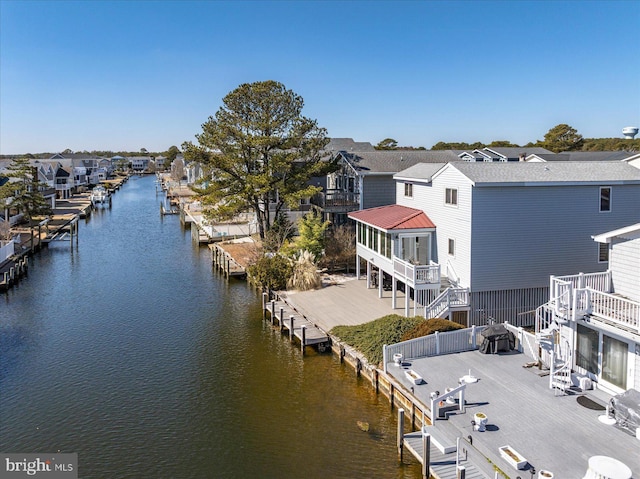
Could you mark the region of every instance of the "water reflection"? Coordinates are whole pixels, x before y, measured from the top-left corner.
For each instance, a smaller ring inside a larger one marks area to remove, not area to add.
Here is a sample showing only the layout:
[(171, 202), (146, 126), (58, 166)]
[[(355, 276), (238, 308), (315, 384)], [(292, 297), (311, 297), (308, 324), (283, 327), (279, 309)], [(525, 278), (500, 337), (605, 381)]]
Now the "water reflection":
[[(207, 249), (195, 247), (175, 216), (159, 217), (160, 196), (155, 196), (153, 177), (131, 179), (114, 197), (112, 208), (99, 210), (80, 226), (79, 245), (72, 249), (65, 242), (53, 245), (34, 258), (28, 278), (4, 296), (0, 312), (0, 450), (23, 452), (79, 452), (81, 478), (209, 478), (378, 477), (417, 478), (419, 465), (398, 465), (395, 448), (395, 421), (386, 398), (377, 396), (369, 384), (358, 384), (354, 372), (329, 354), (308, 354), (305, 358), (261, 318), (259, 297), (243, 282), (223, 280), (211, 267)], [(358, 419), (371, 424), (369, 433), (357, 427)]]

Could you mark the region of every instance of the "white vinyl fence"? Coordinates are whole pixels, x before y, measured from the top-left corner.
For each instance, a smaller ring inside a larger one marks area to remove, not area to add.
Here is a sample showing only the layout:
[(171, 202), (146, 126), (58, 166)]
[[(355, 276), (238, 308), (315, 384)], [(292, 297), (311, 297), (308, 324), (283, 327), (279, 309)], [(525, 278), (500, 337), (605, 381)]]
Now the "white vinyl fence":
[(396, 354), (401, 354), (403, 359), (412, 359), (473, 350), (478, 348), (479, 339), (481, 341), (480, 333), (484, 330), (486, 326), (473, 326), (470, 328), (447, 332), (437, 332), (431, 335), (426, 336), (390, 345), (383, 345), (383, 361), (385, 372), (389, 361)]

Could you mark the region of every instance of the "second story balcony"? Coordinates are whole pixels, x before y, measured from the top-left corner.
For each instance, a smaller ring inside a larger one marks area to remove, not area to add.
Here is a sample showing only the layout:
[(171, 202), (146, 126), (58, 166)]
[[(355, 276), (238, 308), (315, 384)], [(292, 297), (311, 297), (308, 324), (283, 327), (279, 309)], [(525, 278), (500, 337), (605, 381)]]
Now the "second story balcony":
[(616, 327), (640, 335), (640, 303), (616, 294), (611, 291), (611, 271), (601, 273), (581, 274), (566, 276), (552, 276), (550, 284), (551, 303), (559, 316), (567, 320), (573, 320), (586, 315), (594, 319), (608, 323)]
[(337, 213), (345, 213), (358, 210), (360, 207), (360, 194), (356, 192), (349, 192), (333, 189), (329, 189), (313, 196), (310, 203), (326, 212)]

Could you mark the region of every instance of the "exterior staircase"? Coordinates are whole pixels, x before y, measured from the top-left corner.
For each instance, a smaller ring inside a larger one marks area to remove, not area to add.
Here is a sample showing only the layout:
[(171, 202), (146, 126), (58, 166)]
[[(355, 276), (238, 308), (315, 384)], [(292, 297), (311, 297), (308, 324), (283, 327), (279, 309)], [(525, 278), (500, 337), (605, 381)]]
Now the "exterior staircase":
[(566, 323), (568, 311), (564, 308), (559, 308), (557, 303), (551, 301), (537, 308), (536, 313), (536, 341), (540, 348), (541, 354), (539, 360), (550, 369), (550, 378), (549, 387), (554, 390), (554, 394), (560, 393), (565, 394), (573, 386), (572, 373), (572, 350), (569, 340), (564, 337), (562, 325)]
[(424, 308), (424, 315), (425, 319), (434, 318), (448, 318), (453, 308), (463, 308), (469, 305), (469, 292), (468, 288), (459, 287), (447, 277), (443, 276), (441, 282), (440, 294)]

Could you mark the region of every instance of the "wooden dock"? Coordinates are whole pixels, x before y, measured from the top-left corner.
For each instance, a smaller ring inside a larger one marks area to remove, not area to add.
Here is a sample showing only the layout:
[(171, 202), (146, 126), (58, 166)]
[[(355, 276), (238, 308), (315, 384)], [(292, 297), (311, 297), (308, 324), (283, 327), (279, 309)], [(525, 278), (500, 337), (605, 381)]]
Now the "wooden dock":
[(486, 458), (480, 456), (471, 445), (465, 439), (446, 436), (445, 432), (433, 426), (423, 426), (419, 432), (404, 433), (404, 409), (398, 409), (398, 452), (401, 462), (403, 458), (403, 452), (405, 448), (421, 463), (423, 478), (434, 477), (440, 479), (489, 479), (493, 476), (489, 467), (483, 471), (476, 465), (486, 463)]
[(28, 256), (25, 254), (21, 254), (6, 261), (0, 265), (0, 291), (5, 291), (18, 282), (19, 279), (27, 274), (28, 270)]
[(319, 328), (315, 324), (284, 301), (279, 299), (269, 300), (267, 293), (263, 293), (262, 299), (263, 311), (263, 317), (270, 320), (273, 326), (279, 326), (281, 332), (287, 332), (292, 343), (296, 337), (300, 344), (301, 350), (303, 354), (306, 346), (318, 345), (322, 351), (329, 343), (329, 336)]
[(224, 274), (227, 278), (232, 277), (246, 277), (246, 268), (235, 259), (226, 251), (222, 245), (218, 244), (209, 244), (209, 248), (211, 252), (212, 262), (213, 266)]

